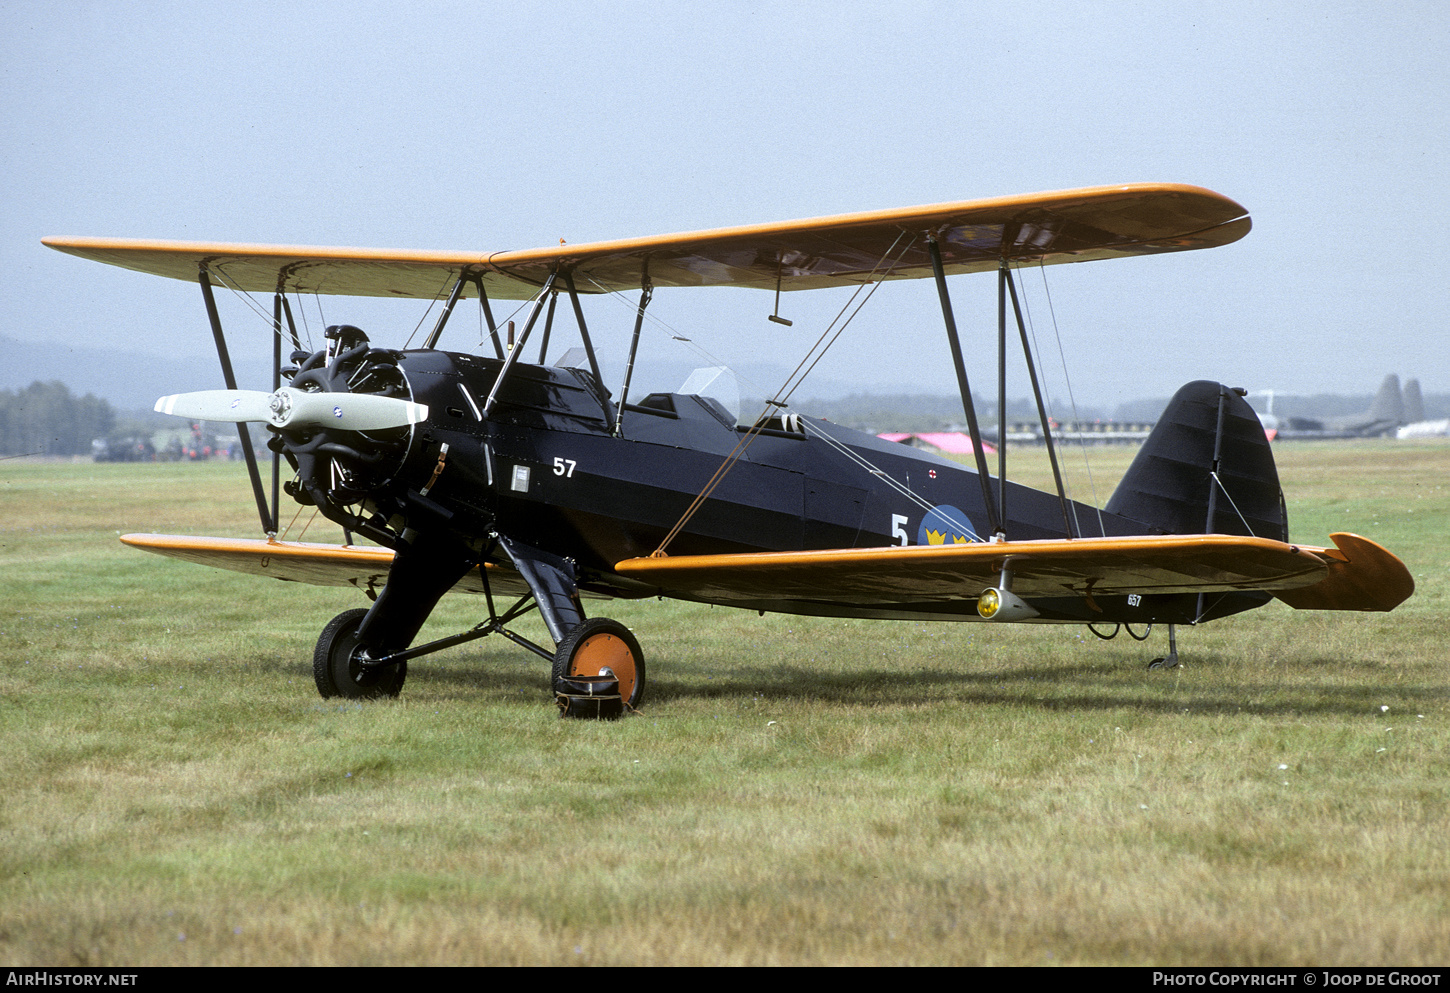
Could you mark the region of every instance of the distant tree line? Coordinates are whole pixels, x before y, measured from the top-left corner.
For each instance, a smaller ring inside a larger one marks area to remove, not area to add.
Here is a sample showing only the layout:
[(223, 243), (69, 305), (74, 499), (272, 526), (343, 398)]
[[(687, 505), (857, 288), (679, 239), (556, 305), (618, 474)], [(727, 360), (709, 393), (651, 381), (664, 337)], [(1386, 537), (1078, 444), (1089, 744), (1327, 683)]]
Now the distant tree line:
[(58, 381), (44, 382), (36, 381), (27, 387), (15, 390), (0, 390), (0, 455), (36, 454), (57, 455), (91, 454), (93, 440), (106, 437), (115, 427), (116, 414), (108, 402), (90, 394), (80, 397), (73, 396), (65, 385)]

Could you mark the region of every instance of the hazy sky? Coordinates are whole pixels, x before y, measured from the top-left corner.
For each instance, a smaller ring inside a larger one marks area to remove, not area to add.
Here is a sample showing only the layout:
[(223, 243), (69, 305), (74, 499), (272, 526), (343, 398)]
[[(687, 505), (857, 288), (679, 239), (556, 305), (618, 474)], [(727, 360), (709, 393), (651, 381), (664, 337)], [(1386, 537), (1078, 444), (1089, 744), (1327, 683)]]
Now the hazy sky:
[[(1166, 394), (1191, 378), (1290, 392), (1372, 392), (1387, 372), (1419, 378), (1426, 392), (1447, 392), (1447, 233), (1450, 229), (1450, 4), (1430, 3), (809, 3), (434, 3), (72, 2), (0, 2), (0, 146), (6, 190), (0, 202), (0, 334), (85, 353), (88, 346), (209, 355), (211, 346), (197, 287), (80, 261), (41, 247), (42, 235), (94, 235), (303, 244), (486, 250), (542, 246), (1107, 183), (1166, 180), (1208, 186), (1245, 204), (1255, 224), (1245, 241), (1208, 252), (1049, 268), (1050, 315), (1037, 272), (1025, 278), (1034, 324), (1055, 391), (1061, 392), (1060, 346), (1079, 399), (1103, 403)], [(932, 285), (921, 281), (883, 286), (817, 373), (876, 391), (955, 389)], [(727, 361), (793, 365), (842, 301), (831, 292), (786, 295), (792, 330), (766, 322), (771, 295), (725, 288), (657, 293), (653, 313)], [(952, 284), (977, 389), (993, 394), (994, 279), (956, 276)], [(402, 344), (422, 310), (323, 298), (326, 320), (361, 323), (379, 344)], [(237, 302), (225, 304), (233, 351), (266, 351), (266, 326)], [(628, 309), (606, 299), (590, 305), (591, 328), (617, 353), (631, 324)], [(659, 359), (688, 361), (658, 329), (645, 346)], [(443, 344), (467, 347), (462, 329)]]

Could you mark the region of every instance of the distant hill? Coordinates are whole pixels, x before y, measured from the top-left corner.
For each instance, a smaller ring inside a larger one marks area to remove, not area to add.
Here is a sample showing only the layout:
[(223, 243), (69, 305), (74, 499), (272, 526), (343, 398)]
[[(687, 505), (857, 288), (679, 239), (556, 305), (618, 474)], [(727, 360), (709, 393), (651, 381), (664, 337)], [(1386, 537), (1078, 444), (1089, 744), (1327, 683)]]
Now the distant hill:
[[(213, 356), (208, 363), (204, 358), (164, 358), (144, 353), (92, 348), (82, 344), (64, 345), (51, 342), (26, 342), (0, 334), (0, 389), (20, 389), (35, 381), (61, 381), (76, 395), (92, 394), (104, 399), (119, 411), (150, 410), (159, 396), (190, 390), (220, 388), (223, 384), (219, 365)], [(233, 356), (240, 386), (252, 388), (270, 384), (270, 355), (260, 362)]]
[[(149, 411), (159, 396), (183, 391), (221, 388), (223, 379), (214, 355), (162, 357), (141, 352), (90, 348), (83, 344), (35, 343), (0, 334), (0, 389), (21, 390), (36, 381), (61, 381), (76, 395), (92, 394), (109, 402), (118, 412)], [(859, 389), (841, 381), (808, 381), (809, 397), (791, 400), (792, 411), (821, 417), (868, 432), (961, 430), (965, 420), (958, 397), (951, 395), (852, 392)], [(1322, 418), (1352, 415), (1368, 409), (1373, 396), (1318, 394), (1310, 396), (1275, 395), (1274, 411), (1277, 415)], [(651, 390), (676, 389), (698, 363), (643, 361), (636, 370), (631, 396), (635, 400)], [(1144, 399), (1119, 405), (1113, 410), (1081, 405), (1075, 415), (1080, 420), (1155, 421), (1168, 402), (1166, 397)], [(754, 387), (774, 389), (788, 376), (788, 369), (761, 362), (740, 367), (741, 392), (748, 397), (759, 395)], [(232, 354), (240, 386), (244, 388), (267, 388), (270, 381), (270, 356)], [(1450, 394), (1426, 394), (1423, 399), (1426, 419), (1450, 418)], [(1019, 398), (1008, 402), (1008, 421), (1036, 421), (1036, 410), (1031, 399)], [(996, 425), (996, 402), (979, 396), (974, 398), (981, 425)], [(616, 392), (622, 379), (623, 366), (604, 359), (603, 372), (607, 387)], [(762, 404), (759, 398), (743, 402), (742, 412), (752, 417)], [(1052, 413), (1060, 419), (1073, 419), (1074, 412), (1058, 408)], [(1264, 409), (1263, 397), (1248, 397), (1256, 409)]]

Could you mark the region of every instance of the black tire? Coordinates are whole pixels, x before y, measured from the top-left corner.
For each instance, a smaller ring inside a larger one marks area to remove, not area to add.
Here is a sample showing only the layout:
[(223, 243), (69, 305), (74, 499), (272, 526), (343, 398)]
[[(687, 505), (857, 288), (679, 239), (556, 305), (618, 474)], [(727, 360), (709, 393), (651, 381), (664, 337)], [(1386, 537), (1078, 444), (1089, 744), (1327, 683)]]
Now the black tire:
[(357, 608), (340, 613), (324, 627), (314, 651), (313, 674), (318, 689), (323, 698), (341, 697), (351, 699), (369, 699), (398, 696), (406, 679), (407, 663), (403, 662), (376, 669), (366, 670), (357, 664), (356, 657), (359, 646), (357, 631), (368, 610)]
[(646, 678), (644, 658), (638, 642), (633, 635), (623, 624), (608, 618), (589, 618), (576, 627), (557, 647), (552, 670), (553, 678), (602, 675), (606, 668), (619, 681), (621, 698), (629, 709), (636, 709), (643, 699)]

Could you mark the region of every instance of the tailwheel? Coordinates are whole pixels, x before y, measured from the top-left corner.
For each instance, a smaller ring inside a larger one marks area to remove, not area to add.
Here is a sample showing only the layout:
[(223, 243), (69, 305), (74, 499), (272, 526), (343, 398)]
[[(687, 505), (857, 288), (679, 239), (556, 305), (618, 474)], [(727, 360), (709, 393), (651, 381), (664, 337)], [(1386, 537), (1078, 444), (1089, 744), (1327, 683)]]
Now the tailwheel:
[[(637, 640), (623, 624), (608, 618), (590, 618), (575, 627), (557, 647), (552, 672), (556, 695), (561, 707), (561, 716), (616, 717), (622, 708), (636, 709), (642, 700), (645, 683), (645, 663)], [(612, 708), (609, 701), (601, 698), (596, 705), (588, 699), (590, 693), (607, 693), (610, 678), (618, 683), (618, 701)]]
[(1178, 667), (1180, 662), (1176, 646), (1176, 634), (1174, 624), (1168, 624), (1169, 650), (1168, 655), (1156, 658), (1149, 663), (1147, 669), (1153, 670)]
[(352, 699), (369, 699), (398, 696), (405, 681), (407, 670), (406, 661), (378, 668), (365, 668), (359, 662), (361, 646), (356, 633), (368, 611), (358, 607), (339, 614), (324, 627), (314, 651), (313, 674), (319, 693), (325, 698), (340, 697)]

